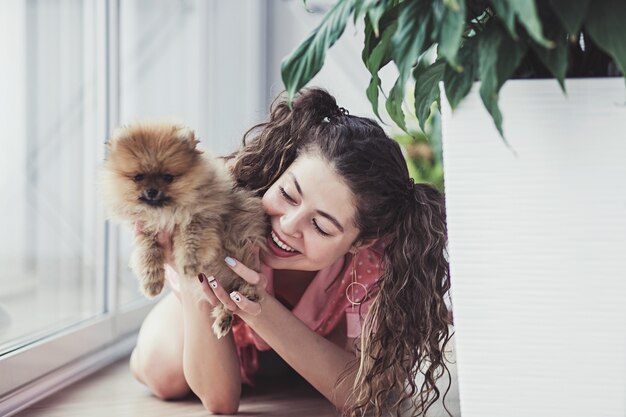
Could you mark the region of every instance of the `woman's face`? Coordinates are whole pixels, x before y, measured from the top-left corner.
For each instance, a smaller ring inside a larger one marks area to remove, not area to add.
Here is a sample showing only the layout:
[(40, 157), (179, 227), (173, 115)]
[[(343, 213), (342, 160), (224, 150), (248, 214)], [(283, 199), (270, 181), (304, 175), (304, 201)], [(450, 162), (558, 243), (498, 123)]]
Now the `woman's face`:
[(263, 259), (266, 264), (274, 269), (282, 269), (308, 271), (316, 271), (330, 265), (349, 251), (358, 235), (358, 231), (354, 224), (355, 209), (351, 192), (341, 179), (322, 158), (313, 154), (299, 156), (279, 179), (265, 193), (262, 200), (263, 207), (270, 219), (271, 231), (268, 241), (268, 253)]

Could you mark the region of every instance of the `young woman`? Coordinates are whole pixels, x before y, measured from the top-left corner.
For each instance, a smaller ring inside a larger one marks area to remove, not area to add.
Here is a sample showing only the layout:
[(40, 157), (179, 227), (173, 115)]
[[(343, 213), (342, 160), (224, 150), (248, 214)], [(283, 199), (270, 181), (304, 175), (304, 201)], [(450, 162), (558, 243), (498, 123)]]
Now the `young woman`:
[[(445, 301), (449, 287), (449, 269), (446, 257), (446, 221), (442, 196), (430, 186), (412, 183), (398, 144), (389, 138), (375, 121), (350, 115), (336, 104), (335, 99), (324, 90), (310, 89), (297, 96), (290, 109), (285, 100), (274, 104), (269, 121), (254, 127), (244, 136), (244, 146), (227, 161), (237, 182), (260, 195), (271, 226), (261, 272), (256, 272), (234, 259), (224, 259), (242, 278), (261, 287), (261, 300), (253, 303), (237, 293), (227, 294), (209, 270), (193, 282), (178, 281), (175, 271), (169, 270), (168, 279), (173, 291), (156, 305), (144, 322), (130, 363), (134, 375), (160, 398), (177, 398), (193, 390), (210, 412), (231, 414), (238, 410), (242, 380), (248, 383), (258, 367), (256, 351), (271, 349), (348, 416), (394, 412), (412, 403), (421, 412), (442, 395), (435, 383), (447, 370), (444, 351), (450, 336), (451, 315)], [(213, 335), (211, 309), (217, 303), (223, 303), (240, 318), (230, 335), (219, 340)], [(166, 248), (171, 244), (167, 235), (160, 240)]]

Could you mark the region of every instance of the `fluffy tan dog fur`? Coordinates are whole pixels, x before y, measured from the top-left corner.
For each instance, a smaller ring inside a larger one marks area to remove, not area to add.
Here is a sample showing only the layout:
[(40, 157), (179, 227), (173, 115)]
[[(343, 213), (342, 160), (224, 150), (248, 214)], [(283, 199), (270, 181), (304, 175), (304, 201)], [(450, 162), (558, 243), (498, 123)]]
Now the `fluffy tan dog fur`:
[[(118, 221), (143, 224), (143, 233), (136, 235), (135, 248), (131, 258), (131, 268), (140, 281), (144, 292), (149, 298), (158, 295), (164, 286), (164, 254), (155, 237), (161, 230), (172, 233), (177, 270), (185, 276), (180, 279), (196, 279), (200, 272), (216, 277), (227, 292), (237, 290), (250, 300), (259, 300), (255, 288), (236, 275), (224, 262), (224, 256), (231, 256), (258, 271), (259, 261), (256, 249), (264, 250), (266, 245), (267, 221), (259, 198), (244, 190), (237, 188), (223, 163), (197, 149), (197, 141), (194, 132), (187, 127), (170, 124), (142, 123), (118, 129), (108, 143), (108, 155), (103, 168), (103, 188), (105, 205), (111, 218)], [(232, 313), (220, 304), (212, 310), (215, 321), (213, 328), (218, 338), (228, 333), (232, 323)]]

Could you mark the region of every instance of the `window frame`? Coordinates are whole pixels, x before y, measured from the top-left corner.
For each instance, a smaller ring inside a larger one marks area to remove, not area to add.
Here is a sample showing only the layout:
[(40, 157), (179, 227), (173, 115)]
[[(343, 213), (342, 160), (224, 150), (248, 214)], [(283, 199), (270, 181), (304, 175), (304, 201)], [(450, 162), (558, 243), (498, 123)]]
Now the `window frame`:
[[(96, 281), (104, 299), (104, 312), (94, 317), (78, 322), (52, 334), (41, 337), (2, 355), (0, 361), (0, 415), (13, 415), (39, 400), (67, 386), (89, 374), (129, 354), (136, 342), (138, 330), (144, 318), (155, 302), (140, 300), (129, 305), (120, 306), (117, 299), (118, 283), (117, 279), (119, 226), (106, 222), (102, 208), (98, 208), (97, 218), (100, 225), (97, 253)], [(96, 131), (103, 136), (97, 142), (103, 144), (119, 121), (120, 94), (119, 89), (119, 0), (88, 0), (83, 3), (85, 8), (85, 19), (94, 19), (84, 24), (96, 23), (96, 58), (93, 66), (104, 69), (97, 72), (94, 89), (97, 104), (95, 113), (88, 116)], [(98, 161), (104, 160), (105, 146), (99, 146)]]
[[(97, 207), (98, 239), (96, 276), (98, 291), (104, 299), (104, 311), (96, 316), (71, 325), (51, 335), (40, 335), (38, 339), (0, 356), (0, 415), (10, 416), (88, 375), (128, 355), (135, 345), (140, 324), (154, 304), (142, 299), (123, 304), (120, 299), (121, 286), (119, 278), (121, 230), (119, 226), (105, 222), (103, 208)], [(205, 145), (215, 154), (227, 154), (237, 147), (246, 127), (255, 125), (265, 119), (269, 108), (270, 85), (267, 70), (269, 65), (264, 50), (268, 43), (270, 4), (253, 0), (240, 0), (232, 2), (214, 2), (198, 1), (196, 10), (204, 20), (199, 31), (203, 43), (199, 52), (200, 73), (205, 74), (198, 82), (200, 91), (195, 99), (199, 108), (197, 126)], [(97, 141), (99, 162), (105, 157), (105, 141), (122, 121), (120, 46), (121, 0), (82, 0), (86, 10), (83, 25), (96, 25), (96, 57), (94, 61), (96, 80), (91, 93), (95, 95), (96, 111), (90, 111), (87, 122), (98, 135)], [(231, 40), (242, 48), (224, 48), (220, 30), (232, 28)], [(241, 74), (230, 70), (242, 67), (260, 69)], [(246, 23), (243, 28), (234, 26), (230, 23), (235, 17)], [(223, 113), (228, 115), (230, 123), (218, 123)]]

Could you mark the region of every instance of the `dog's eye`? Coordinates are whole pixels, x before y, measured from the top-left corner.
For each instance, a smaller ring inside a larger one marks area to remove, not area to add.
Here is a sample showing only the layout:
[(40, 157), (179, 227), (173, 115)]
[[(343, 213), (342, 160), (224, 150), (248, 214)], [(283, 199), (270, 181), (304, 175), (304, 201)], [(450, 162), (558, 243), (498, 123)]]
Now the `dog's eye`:
[(165, 181), (167, 183), (171, 183), (173, 181), (174, 177), (173, 175), (169, 174), (163, 174), (162, 179), (163, 177), (163, 181)]
[(139, 182), (143, 180), (144, 179), (144, 175), (142, 174), (138, 174), (134, 176), (133, 179), (135, 182)]

